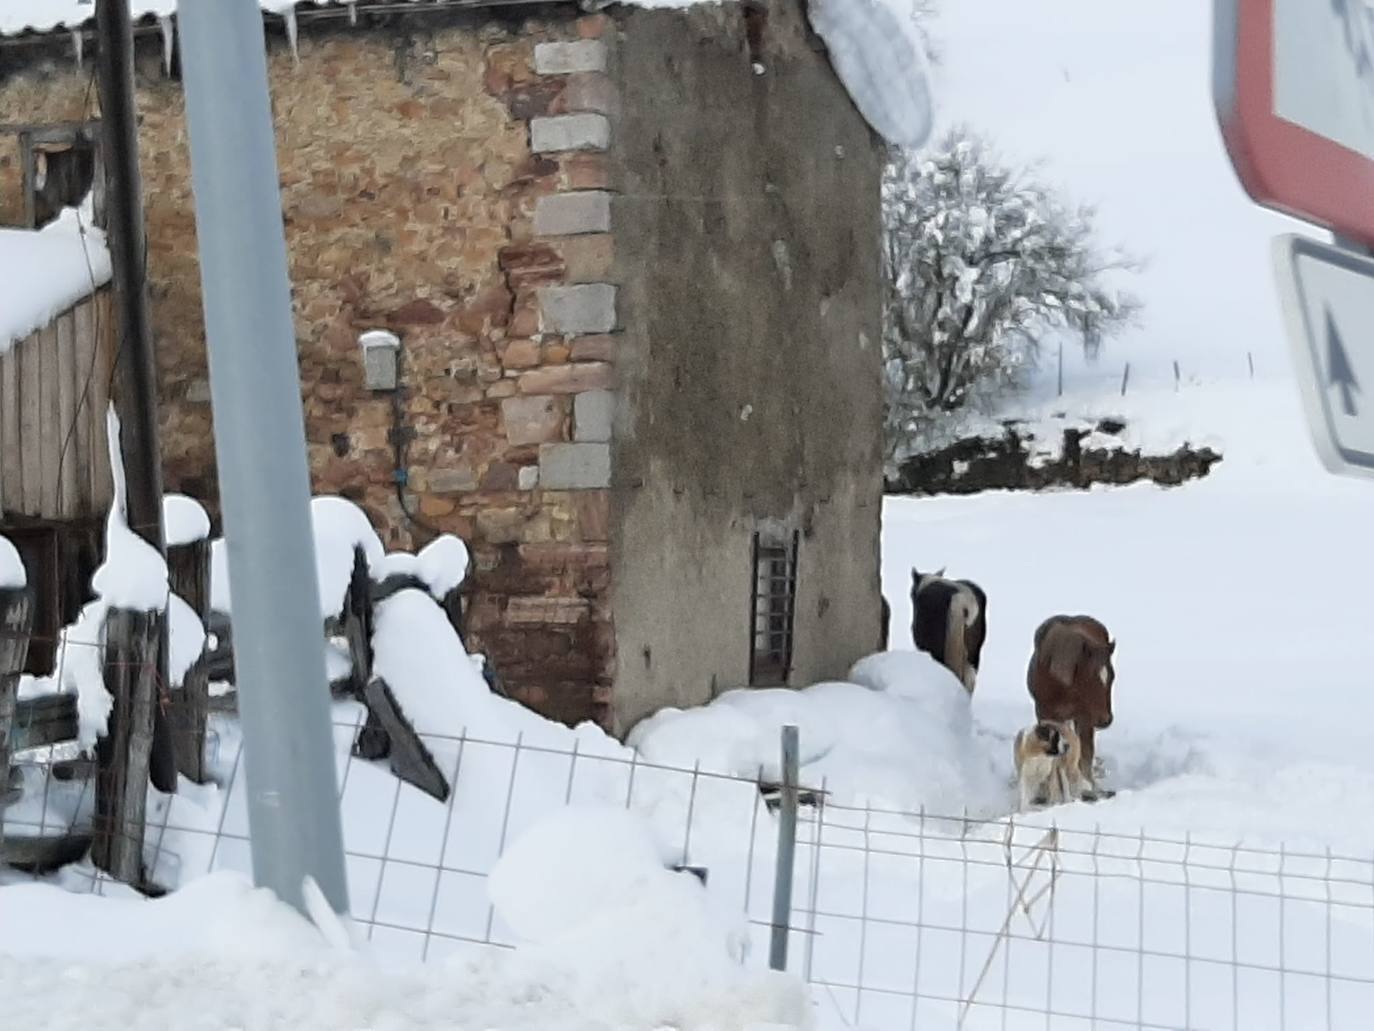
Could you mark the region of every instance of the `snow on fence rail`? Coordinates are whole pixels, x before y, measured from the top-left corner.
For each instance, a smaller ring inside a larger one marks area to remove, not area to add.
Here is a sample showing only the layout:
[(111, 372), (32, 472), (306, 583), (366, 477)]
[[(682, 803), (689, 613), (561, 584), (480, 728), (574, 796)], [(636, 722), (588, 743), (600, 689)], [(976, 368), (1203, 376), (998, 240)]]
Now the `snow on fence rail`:
[[(1353, 1028), (1365, 1026), (1374, 1003), (1374, 858), (1174, 837), (1058, 829), (1053, 812), (986, 820), (847, 804), (819, 785), (806, 787), (798, 823), (789, 969), (811, 982), (821, 1027), (922, 1028)], [(647, 763), (629, 751), (613, 754), (519, 738), (421, 735), (455, 787), (443, 803), (351, 754), (363, 717), (334, 726), (353, 919), (376, 952), (399, 959), (428, 960), (456, 952), (511, 947), (517, 942), (488, 899), (486, 875), (511, 842), (537, 821), (566, 806), (609, 805), (634, 809), (649, 820), (680, 866), (703, 868), (712, 898), (749, 919), (754, 962), (764, 962), (770, 930), (777, 828), (766, 784), (704, 770)], [(143, 853), (151, 879), (169, 887), (216, 868), (251, 869), (235, 725), (214, 716), (211, 763), (220, 786), (192, 787), (150, 805)], [(51, 766), (28, 756), (24, 776), (50, 778), (41, 795), (63, 821), (81, 810), (85, 782), (53, 782)], [(127, 891), (103, 873), (83, 865), (67, 869), (66, 884), (94, 892)], [(35, 832), (47, 814), (30, 810), (6, 814), (6, 833)]]

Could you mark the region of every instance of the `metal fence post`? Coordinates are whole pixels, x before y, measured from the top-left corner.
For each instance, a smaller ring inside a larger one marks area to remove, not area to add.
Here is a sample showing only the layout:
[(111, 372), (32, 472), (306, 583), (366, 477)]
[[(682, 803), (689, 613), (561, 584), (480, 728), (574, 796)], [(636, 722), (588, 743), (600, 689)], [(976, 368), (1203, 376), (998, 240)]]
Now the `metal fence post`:
[(795, 859), (799, 774), (799, 733), (796, 725), (785, 725), (781, 731), (782, 782), (779, 815), (779, 831), (774, 890), (770, 948), (770, 968), (780, 971), (786, 969)]
[(314, 564), (304, 426), (261, 7), (255, 0), (179, 0), (177, 5), (218, 467), (234, 604), (235, 661), (255, 880), (303, 912), (307, 910), (305, 879), (312, 878), (336, 913), (349, 912), (327, 682), (320, 640), (320, 609)]

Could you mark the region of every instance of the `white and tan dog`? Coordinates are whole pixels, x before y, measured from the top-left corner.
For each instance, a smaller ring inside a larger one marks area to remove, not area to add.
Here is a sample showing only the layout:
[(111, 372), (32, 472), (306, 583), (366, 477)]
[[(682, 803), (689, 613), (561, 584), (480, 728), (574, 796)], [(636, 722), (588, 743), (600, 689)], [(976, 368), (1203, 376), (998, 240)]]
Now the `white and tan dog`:
[(1093, 802), (1103, 795), (1080, 770), (1081, 742), (1071, 722), (1042, 721), (1017, 733), (1014, 745), (1014, 760), (1019, 788), (1021, 809), (1025, 811), (1034, 806), (1055, 805), (1077, 800)]

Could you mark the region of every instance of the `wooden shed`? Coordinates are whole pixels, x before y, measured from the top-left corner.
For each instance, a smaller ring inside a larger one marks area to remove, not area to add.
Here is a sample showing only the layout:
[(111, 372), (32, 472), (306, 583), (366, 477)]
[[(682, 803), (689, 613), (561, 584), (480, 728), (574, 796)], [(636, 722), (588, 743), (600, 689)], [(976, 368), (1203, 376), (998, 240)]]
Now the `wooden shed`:
[(99, 287), (18, 340), (0, 341), (0, 531), (19, 548), (35, 595), (36, 611), (26, 671), (45, 675), (54, 669), (57, 630), (74, 618), (87, 596), (87, 584), (100, 559), (103, 519), (112, 498), (105, 425), (115, 350), (114, 322), (109, 287)]

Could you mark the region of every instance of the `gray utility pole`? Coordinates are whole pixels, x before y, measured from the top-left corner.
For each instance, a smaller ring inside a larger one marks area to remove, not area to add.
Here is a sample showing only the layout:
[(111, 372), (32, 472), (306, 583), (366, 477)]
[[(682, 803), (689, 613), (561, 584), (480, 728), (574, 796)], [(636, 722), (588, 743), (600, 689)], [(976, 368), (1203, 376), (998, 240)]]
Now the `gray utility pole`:
[[(146, 240), (138, 155), (133, 66), (133, 35), (128, 0), (96, 0), (98, 44), (97, 63), (104, 163), (107, 177), (106, 218), (112, 261), (116, 322), (115, 400), (122, 426), (121, 447), (127, 482), (127, 516), (130, 527), (161, 553), (165, 553), (162, 520), (162, 484), (157, 408), (157, 383), (146, 287)], [(160, 707), (155, 705), (149, 776), (156, 788), (172, 793), (177, 787), (173, 742)], [(168, 649), (165, 640), (158, 650), (159, 683), (166, 684)]]
[(232, 595), (235, 653), (255, 880), (304, 913), (304, 879), (312, 877), (335, 912), (347, 913), (348, 903), (309, 503), (309, 481), (286, 251), (267, 77), (265, 37), (259, 0), (178, 0), (178, 14), (216, 446)]

